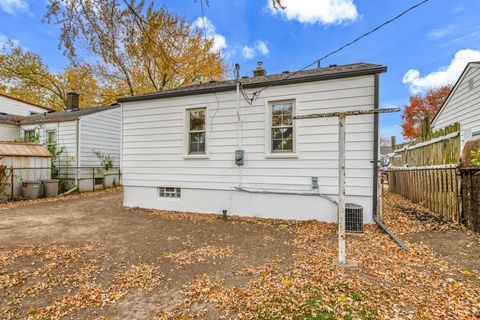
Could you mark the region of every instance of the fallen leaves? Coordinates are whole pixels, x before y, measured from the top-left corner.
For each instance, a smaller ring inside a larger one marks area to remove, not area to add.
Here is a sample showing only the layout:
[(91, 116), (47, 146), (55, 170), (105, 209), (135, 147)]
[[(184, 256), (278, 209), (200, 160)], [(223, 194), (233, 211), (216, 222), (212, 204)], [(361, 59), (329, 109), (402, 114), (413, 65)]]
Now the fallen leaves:
[(208, 245), (194, 250), (190, 249), (186, 249), (175, 253), (165, 253), (164, 257), (170, 260), (179, 266), (183, 266), (188, 265), (195, 263), (199, 263), (204, 262), (209, 258), (216, 259), (222, 259), (230, 257), (234, 254), (237, 249), (231, 246), (223, 247), (212, 246)]
[[(0, 318), (28, 318), (32, 319), (87, 318), (98, 311), (116, 313), (116, 308), (136, 294), (140, 302), (149, 297), (157, 297), (156, 309), (152, 311), (160, 319), (380, 319), (478, 319), (480, 314), (480, 281), (475, 267), (459, 266), (444, 259), (441, 254), (422, 242), (409, 242), (410, 251), (404, 251), (375, 225), (367, 225), (363, 234), (347, 235), (347, 257), (357, 262), (357, 267), (345, 268), (337, 266), (337, 225), (312, 221), (306, 222), (230, 217), (226, 220), (210, 215), (133, 210), (137, 214), (148, 214), (159, 219), (159, 223), (171, 222), (178, 228), (178, 220), (187, 221), (201, 231), (166, 234), (155, 256), (148, 260), (138, 251), (138, 261), (123, 261), (123, 251), (132, 250), (128, 243), (122, 244), (122, 251), (115, 253), (118, 263), (113, 263), (102, 256), (101, 246), (93, 244), (53, 244), (0, 249), (0, 286), (5, 294), (0, 296)], [(384, 220), (387, 226), (407, 242), (410, 234), (463, 230), (458, 224), (443, 222), (426, 210), (396, 195), (386, 193), (384, 200)], [(284, 240), (288, 242), (289, 260), (276, 255), (267, 256), (267, 252), (285, 244)], [(248, 230), (257, 242), (231, 234)], [(207, 226), (212, 234), (202, 238), (203, 226)], [(164, 304), (171, 293), (172, 301)]]

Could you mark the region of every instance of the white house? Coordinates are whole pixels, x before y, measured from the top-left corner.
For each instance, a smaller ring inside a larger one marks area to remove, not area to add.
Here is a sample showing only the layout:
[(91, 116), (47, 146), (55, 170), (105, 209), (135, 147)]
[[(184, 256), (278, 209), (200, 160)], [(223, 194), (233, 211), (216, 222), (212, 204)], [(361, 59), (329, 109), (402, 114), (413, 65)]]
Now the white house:
[[(69, 92), (69, 95), (73, 95), (73, 99), (67, 99), (72, 103), (66, 111), (48, 112), (27, 116), (0, 116), (0, 126), (13, 126), (16, 133), (10, 140), (23, 140), (28, 141), (38, 134), (41, 145), (48, 142), (57, 144), (58, 149), (63, 148), (64, 152), (59, 156), (58, 166), (64, 168), (60, 171), (67, 175), (83, 190), (93, 189), (93, 167), (101, 167), (101, 160), (92, 152), (95, 150), (114, 158), (113, 165), (119, 168), (120, 162), (120, 106), (97, 107), (78, 109), (78, 95)], [(119, 183), (118, 169), (116, 175), (112, 179)], [(97, 181), (99, 185), (104, 183), (99, 175)], [(84, 168), (79, 170), (74, 168)]]
[[(45, 112), (51, 111), (50, 109), (43, 107), (11, 97), (0, 93), (0, 117), (8, 119), (12, 116), (28, 116)], [(19, 133), (18, 128), (14, 125), (4, 121), (0, 123), (0, 141), (13, 141), (18, 139)]]
[(0, 115), (12, 115), (27, 116), (42, 113), (47, 111), (51, 111), (50, 109), (28, 102), (9, 96), (0, 93)]
[(462, 149), (466, 141), (473, 139), (480, 138), (480, 62), (470, 62), (467, 66), (454, 86), (451, 92), (434, 118), (431, 123), (432, 130), (435, 131), (456, 123), (460, 123), (460, 129)]
[[(254, 72), (260, 76), (240, 78), (242, 91), (250, 97), (254, 91), (265, 88), (251, 103), (236, 93), (237, 80), (212, 82), (139, 96), (126, 97), (118, 100), (122, 106), (122, 169), (125, 206), (205, 213), (221, 213), (225, 209), (230, 214), (249, 216), (294, 219), (316, 219), (333, 222), (337, 216), (337, 206), (328, 199), (338, 197), (338, 118), (293, 120), (293, 116), (314, 113), (379, 108), (379, 74), (387, 70), (381, 65), (359, 63), (354, 64), (272, 75), (265, 75), (261, 66)], [(378, 154), (378, 114), (347, 117), (346, 171), (346, 188), (347, 202), (359, 204), (364, 208), (364, 222), (371, 223), (376, 207), (377, 180), (374, 176)], [(237, 161), (242, 162), (241, 152), (235, 150), (244, 150), (243, 164), (237, 165)]]

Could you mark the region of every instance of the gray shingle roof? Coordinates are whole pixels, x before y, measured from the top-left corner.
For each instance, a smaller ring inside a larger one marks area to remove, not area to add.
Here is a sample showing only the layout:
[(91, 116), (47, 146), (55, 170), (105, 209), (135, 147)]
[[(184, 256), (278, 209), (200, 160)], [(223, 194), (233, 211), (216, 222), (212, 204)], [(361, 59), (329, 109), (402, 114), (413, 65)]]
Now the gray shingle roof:
[[(242, 78), (241, 82), (244, 88), (259, 88), (265, 86), (287, 85), (288, 84), (317, 81), (331, 79), (372, 74), (385, 72), (387, 68), (383, 65), (363, 63), (355, 63), (346, 65), (336, 66), (332, 66), (324, 68), (306, 70), (296, 73), (284, 73), (255, 77)], [(118, 99), (118, 102), (126, 102), (166, 98), (173, 97), (225, 91), (235, 90), (236, 86), (236, 80), (227, 80), (223, 81), (215, 81), (172, 89), (141, 95), (126, 97)]]
[(60, 122), (71, 121), (79, 119), (80, 117), (108, 110), (110, 110), (120, 107), (117, 105), (113, 106), (85, 108), (74, 111), (62, 111), (50, 112), (28, 116), (0, 116), (0, 123), (15, 124), (34, 124), (54, 122)]

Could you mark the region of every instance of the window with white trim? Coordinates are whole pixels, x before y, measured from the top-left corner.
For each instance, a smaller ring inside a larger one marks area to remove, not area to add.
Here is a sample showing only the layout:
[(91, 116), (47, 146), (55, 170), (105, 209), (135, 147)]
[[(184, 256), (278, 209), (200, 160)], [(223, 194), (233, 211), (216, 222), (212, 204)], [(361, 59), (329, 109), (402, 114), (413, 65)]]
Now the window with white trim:
[(188, 155), (195, 155), (199, 154), (202, 155), (206, 154), (206, 107), (201, 109), (197, 109), (187, 110), (188, 122)]
[(35, 139), (35, 130), (25, 130), (24, 133), (24, 141), (34, 141)]
[(271, 153), (294, 153), (294, 125), (293, 121), (294, 105), (294, 101), (286, 101), (282, 102), (277, 102), (271, 103)]
[(49, 145), (55, 145), (56, 143), (56, 130), (47, 130), (46, 133), (46, 143)]
[(158, 187), (159, 197), (170, 198), (180, 198), (181, 194), (181, 190), (180, 188), (170, 187)]

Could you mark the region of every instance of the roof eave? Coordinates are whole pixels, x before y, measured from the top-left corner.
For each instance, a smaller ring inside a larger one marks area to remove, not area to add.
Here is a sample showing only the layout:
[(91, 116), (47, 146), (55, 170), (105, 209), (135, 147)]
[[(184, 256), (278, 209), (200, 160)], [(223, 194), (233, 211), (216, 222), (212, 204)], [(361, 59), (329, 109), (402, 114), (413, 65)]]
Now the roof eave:
[[(243, 84), (243, 88), (255, 88), (267, 86), (277, 86), (284, 85), (319, 81), (361, 76), (383, 73), (387, 71), (387, 67), (383, 66), (361, 70), (356, 70), (337, 73), (315, 75), (298, 78), (292, 78), (281, 80), (272, 80), (248, 84)], [(236, 84), (232, 85), (227, 85), (219, 87), (205, 88), (196, 89), (185, 91), (158, 93), (154, 94), (134, 96), (117, 99), (119, 103), (153, 100), (187, 96), (222, 92), (236, 90)]]
[(469, 62), (465, 68), (462, 72), (462, 73), (453, 86), (452, 89), (447, 96), (445, 100), (431, 121), (431, 125), (435, 125), (435, 122), (443, 111), (443, 110), (447, 104), (450, 100), (454, 93), (457, 89), (460, 84), (461, 83), (471, 67), (475, 65), (476, 65), (480, 66), (480, 61), (476, 61), (472, 62)]

